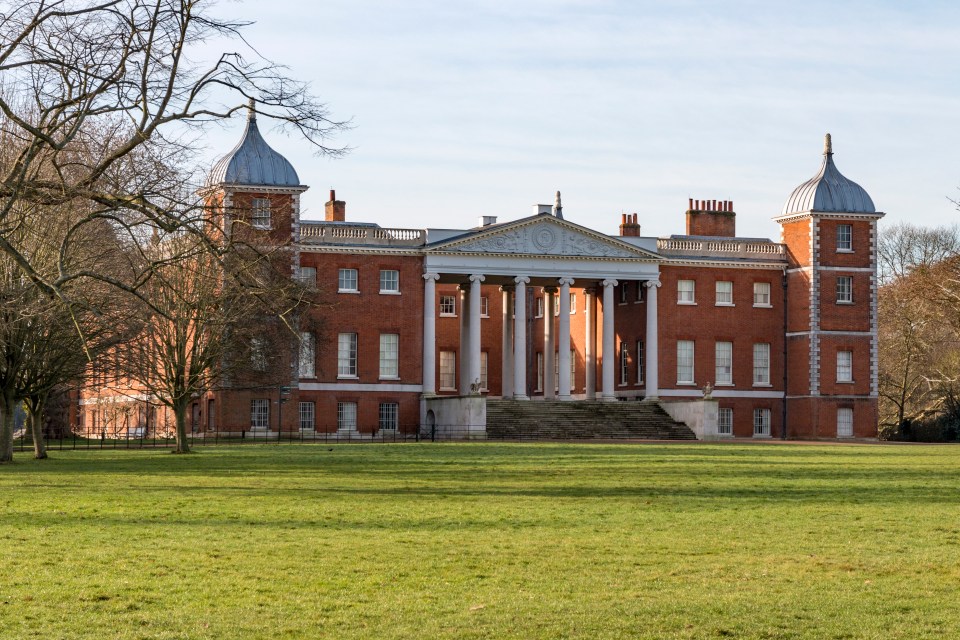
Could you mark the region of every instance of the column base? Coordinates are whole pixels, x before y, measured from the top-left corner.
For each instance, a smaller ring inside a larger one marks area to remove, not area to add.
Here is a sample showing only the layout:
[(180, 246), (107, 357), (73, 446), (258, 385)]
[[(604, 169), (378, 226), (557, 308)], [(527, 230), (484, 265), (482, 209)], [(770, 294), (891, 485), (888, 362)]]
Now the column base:
[(556, 397), (557, 400), (562, 401), (571, 401), (573, 396), (569, 395), (560, 395)]
[(651, 395), (653, 396), (645, 396), (642, 401), (643, 402), (648, 402), (650, 403), (655, 402), (659, 402), (659, 397), (655, 395)]
[(600, 397), (600, 401), (605, 402), (616, 402), (618, 398), (614, 395), (603, 395)]
[(530, 397), (524, 394), (515, 394), (512, 398), (513, 400), (522, 401), (529, 401)]

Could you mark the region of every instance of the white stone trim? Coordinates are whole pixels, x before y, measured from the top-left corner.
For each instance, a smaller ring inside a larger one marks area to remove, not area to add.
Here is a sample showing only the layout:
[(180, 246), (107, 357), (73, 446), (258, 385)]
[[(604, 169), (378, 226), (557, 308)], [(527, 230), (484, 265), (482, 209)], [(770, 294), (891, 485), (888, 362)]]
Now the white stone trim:
[(298, 386), (299, 391), (330, 391), (353, 392), (403, 392), (418, 393), (422, 392), (422, 385), (418, 384), (375, 384), (353, 383), (319, 383), (301, 382)]
[[(822, 330), (817, 333), (822, 336), (839, 336), (862, 337), (871, 337), (875, 334), (871, 331), (844, 331)], [(800, 332), (789, 332), (785, 334), (787, 338), (794, 337), (810, 336), (812, 332), (806, 331), (802, 331)]]
[(870, 362), (870, 372), (871, 378), (870, 382), (871, 396), (878, 397), (879, 389), (879, 348), (878, 325), (878, 278), (877, 271), (878, 267), (877, 260), (877, 223), (873, 220), (870, 231), (870, 252), (872, 273), (870, 277), (870, 313), (871, 335)]
[[(742, 398), (765, 399), (783, 399), (786, 395), (781, 391), (754, 391), (732, 390), (720, 389), (714, 388), (712, 392), (713, 398)], [(659, 391), (659, 396), (664, 397), (691, 397), (702, 399), (702, 394), (699, 390), (673, 389), (661, 389)]]

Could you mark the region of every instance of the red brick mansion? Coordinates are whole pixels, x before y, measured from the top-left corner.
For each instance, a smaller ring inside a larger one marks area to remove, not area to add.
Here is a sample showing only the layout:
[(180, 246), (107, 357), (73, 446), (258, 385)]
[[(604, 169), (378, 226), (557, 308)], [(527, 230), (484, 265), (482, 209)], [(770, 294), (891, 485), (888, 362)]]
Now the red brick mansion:
[[(781, 226), (780, 242), (737, 235), (732, 201), (688, 200), (684, 233), (661, 238), (642, 236), (636, 214), (622, 216), (619, 236), (609, 236), (564, 219), (559, 192), (553, 205), (539, 205), (531, 215), (511, 220), (483, 217), (475, 227), (455, 229), (385, 228), (372, 221), (352, 221), (332, 190), (323, 222), (300, 219), (299, 195), (305, 190), (291, 164), (266, 144), (252, 117), (239, 145), (215, 166), (209, 182), (217, 206), (251, 211), (251, 226), (294, 244), (298, 279), (315, 285), (332, 305), (321, 312), (323, 332), (301, 334), (297, 375), (281, 407), (281, 389), (216, 391), (194, 403), (192, 430), (237, 433), (335, 433), (363, 438), (382, 433), (411, 433), (442, 425), (483, 436), (484, 398), (557, 403), (577, 400), (658, 402), (672, 414), (696, 407), (699, 438), (871, 438), (877, 434), (877, 332), (876, 225), (880, 217), (866, 191), (837, 171), (828, 135), (819, 171), (791, 193), (776, 220)], [(82, 397), (80, 411), (96, 412), (93, 389)]]

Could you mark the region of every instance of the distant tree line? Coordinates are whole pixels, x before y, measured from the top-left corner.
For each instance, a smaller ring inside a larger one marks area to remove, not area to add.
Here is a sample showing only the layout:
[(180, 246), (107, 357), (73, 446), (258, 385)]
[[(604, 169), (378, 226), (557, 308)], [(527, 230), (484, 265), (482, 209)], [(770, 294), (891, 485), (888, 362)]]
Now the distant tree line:
[(886, 439), (930, 441), (952, 441), (960, 438), (960, 229), (957, 225), (927, 228), (901, 222), (880, 231), (878, 249), (879, 293), (878, 308), (880, 437)]

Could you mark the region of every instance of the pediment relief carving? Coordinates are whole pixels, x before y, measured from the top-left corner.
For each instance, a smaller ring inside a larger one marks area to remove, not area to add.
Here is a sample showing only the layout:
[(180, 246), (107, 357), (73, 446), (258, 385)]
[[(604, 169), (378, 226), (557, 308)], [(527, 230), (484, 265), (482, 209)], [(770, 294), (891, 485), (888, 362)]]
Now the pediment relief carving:
[(615, 242), (592, 236), (548, 221), (544, 221), (511, 229), (491, 232), (475, 239), (441, 248), (445, 251), (469, 253), (502, 253), (545, 256), (569, 256), (631, 258), (647, 257), (648, 253), (619, 246)]

